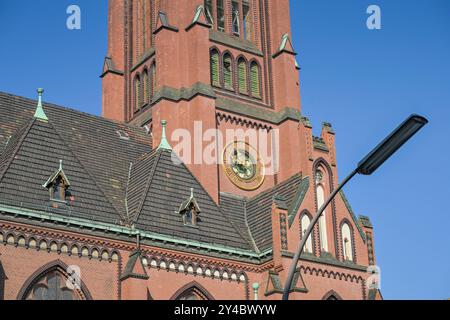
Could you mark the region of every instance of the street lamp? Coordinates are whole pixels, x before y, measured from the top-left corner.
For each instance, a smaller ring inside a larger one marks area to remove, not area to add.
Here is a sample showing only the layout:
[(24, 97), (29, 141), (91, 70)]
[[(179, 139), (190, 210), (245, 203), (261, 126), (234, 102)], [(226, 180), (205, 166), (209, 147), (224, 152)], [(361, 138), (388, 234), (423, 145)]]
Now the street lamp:
[(358, 164), (357, 168), (352, 171), (348, 177), (344, 179), (338, 187), (331, 194), (315, 215), (302, 238), (301, 243), (293, 259), (284, 288), (283, 299), (288, 301), (294, 275), (297, 268), (297, 264), (302, 253), (304, 247), (315, 225), (328, 205), (342, 188), (357, 174), (370, 175), (374, 172), (403, 145), (424, 126), (428, 123), (427, 119), (418, 115), (412, 115), (407, 119), (385, 139), (362, 160)]

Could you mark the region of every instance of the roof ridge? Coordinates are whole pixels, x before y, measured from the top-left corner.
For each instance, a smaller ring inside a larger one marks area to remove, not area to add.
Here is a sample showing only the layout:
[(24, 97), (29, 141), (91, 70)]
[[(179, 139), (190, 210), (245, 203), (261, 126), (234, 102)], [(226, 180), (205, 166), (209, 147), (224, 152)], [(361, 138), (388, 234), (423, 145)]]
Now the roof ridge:
[[(46, 107), (55, 108), (73, 112), (76, 113), (88, 116), (89, 117), (105, 121), (105, 122), (114, 123), (112, 124), (122, 125), (126, 127), (136, 129), (140, 129), (145, 130), (139, 126), (131, 124), (132, 123), (126, 123), (116, 120), (109, 119), (104, 117), (79, 110), (73, 107), (67, 107), (54, 103), (48, 102), (44, 102)], [(35, 103), (37, 100), (30, 98), (22, 96), (21, 96), (11, 93), (0, 91), (0, 96), (9, 96), (14, 98), (18, 98), (26, 101)]]
[(98, 185), (97, 181), (92, 175), (90, 171), (86, 169), (85, 165), (80, 160), (73, 151), (73, 150), (68, 143), (60, 134), (56, 128), (51, 124), (51, 121), (48, 121), (49, 126), (52, 128), (59, 138), (63, 144), (67, 147), (69, 151), (78, 163), (82, 169), (86, 172), (89, 177), (93, 182), (98, 189), (100, 193), (104, 196), (105, 201), (109, 203), (114, 210), (115, 210), (119, 217), (120, 219), (121, 215), (120, 212), (116, 206), (111, 202), (109, 198), (104, 192), (102, 188)]
[(261, 251), (257, 245), (252, 233), (250, 227), (248, 223), (247, 208), (247, 200), (244, 200), (244, 217), (245, 225), (246, 227), (251, 240), (251, 244), (252, 244), (254, 248), (257, 253), (261, 253)]
[[(0, 182), (3, 180), (4, 176), (21, 147), (23, 142), (34, 124), (36, 120), (33, 116), (28, 122), (28, 123), (17, 130), (16, 130), (15, 134), (20, 134), (21, 132), (20, 138), (16, 143), (10, 156), (5, 166), (0, 174)], [(8, 145), (0, 157), (0, 159), (4, 156), (8, 156), (7, 152), (8, 148)], [(24, 130), (23, 134), (21, 131)]]
[(150, 156), (153, 152), (156, 157), (153, 164), (152, 163), (152, 168), (149, 175), (145, 189), (145, 191), (141, 196), (141, 198), (135, 217), (132, 218), (133, 223), (137, 221), (140, 215), (142, 210), (145, 203), (145, 200), (150, 189), (151, 183), (152, 185), (154, 175), (156, 171), (157, 164), (158, 164), (161, 157), (161, 155), (164, 150), (162, 150), (154, 149), (150, 154)]

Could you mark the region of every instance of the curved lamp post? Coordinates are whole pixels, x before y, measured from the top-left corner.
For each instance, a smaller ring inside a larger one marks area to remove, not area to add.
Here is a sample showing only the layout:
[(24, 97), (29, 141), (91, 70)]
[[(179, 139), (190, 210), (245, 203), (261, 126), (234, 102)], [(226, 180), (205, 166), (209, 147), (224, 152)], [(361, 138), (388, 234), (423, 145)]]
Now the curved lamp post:
[(427, 119), (418, 115), (412, 115), (406, 120), (385, 139), (358, 164), (357, 168), (352, 171), (331, 194), (320, 208), (312, 220), (304, 235), (303, 235), (301, 243), (293, 259), (284, 288), (283, 299), (288, 301), (294, 275), (297, 268), (297, 264), (302, 253), (304, 247), (315, 225), (328, 205), (342, 188), (357, 174), (370, 175), (374, 172), (391, 156), (404, 144), (425, 125), (429, 122)]

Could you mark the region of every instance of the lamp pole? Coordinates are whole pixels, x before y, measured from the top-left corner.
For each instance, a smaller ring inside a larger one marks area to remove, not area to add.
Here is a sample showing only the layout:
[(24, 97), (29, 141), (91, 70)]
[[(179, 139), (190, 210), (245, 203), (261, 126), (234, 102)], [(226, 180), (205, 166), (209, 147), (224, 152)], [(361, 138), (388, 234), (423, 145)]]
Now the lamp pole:
[(294, 257), (291, 265), (289, 271), (284, 288), (283, 296), (282, 300), (289, 300), (292, 283), (299, 259), (303, 251), (305, 245), (313, 229), (328, 205), (332, 202), (335, 197), (350, 180), (357, 174), (370, 175), (377, 169), (393, 154), (426, 124), (429, 123), (427, 119), (418, 115), (412, 115), (407, 119), (372, 151), (359, 163), (357, 168), (352, 171), (329, 196), (325, 202), (319, 209), (304, 234), (299, 247)]

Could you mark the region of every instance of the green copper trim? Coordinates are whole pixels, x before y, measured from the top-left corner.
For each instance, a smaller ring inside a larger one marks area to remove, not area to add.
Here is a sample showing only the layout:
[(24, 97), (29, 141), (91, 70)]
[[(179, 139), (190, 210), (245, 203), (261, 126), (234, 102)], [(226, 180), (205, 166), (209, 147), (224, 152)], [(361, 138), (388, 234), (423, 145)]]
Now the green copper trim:
[(262, 52), (251, 42), (237, 37), (231, 36), (225, 33), (217, 31), (210, 29), (210, 40), (213, 42), (224, 45), (232, 47), (249, 53), (262, 57), (264, 56)]
[(166, 130), (167, 122), (168, 121), (165, 120), (161, 121), (162, 129), (162, 135), (160, 144), (157, 150), (167, 150), (172, 151), (172, 149), (167, 139), (166, 134)]
[(185, 101), (189, 101), (195, 97), (201, 95), (209, 98), (216, 99), (217, 97), (212, 87), (209, 85), (200, 82), (195, 84), (189, 88), (185, 88), (177, 89), (165, 86), (158, 91), (156, 91), (153, 99), (151, 104), (155, 104), (161, 100), (168, 100), (172, 101), (177, 102), (184, 100)]
[(37, 90), (38, 94), (38, 104), (35, 112), (34, 117), (35, 118), (42, 121), (48, 121), (48, 118), (45, 113), (43, 108), (42, 101), (42, 94), (44, 93), (44, 89), (40, 88)]
[(305, 177), (300, 184), (294, 201), (288, 211), (288, 214), (289, 228), (291, 228), (297, 214), (304, 199), (309, 188), (309, 177)]
[(44, 188), (48, 188), (51, 183), (54, 182), (57, 177), (60, 176), (65, 180), (67, 188), (68, 187), (70, 187), (70, 182), (68, 178), (64, 172), (63, 167), (63, 160), (60, 160), (59, 163), (59, 169), (53, 174), (52, 174), (43, 186)]
[(187, 240), (145, 231), (138, 230), (133, 228), (128, 228), (106, 223), (79, 218), (71, 217), (67, 217), (62, 215), (22, 208), (0, 204), (0, 212), (6, 212), (12, 214), (17, 217), (24, 217), (30, 219), (35, 219), (44, 222), (51, 222), (67, 226), (76, 226), (92, 230), (102, 231), (106, 233), (111, 233), (124, 235), (135, 239), (138, 234), (143, 241), (145, 239), (157, 241), (169, 244), (175, 244), (199, 249), (203, 249), (209, 252), (212, 251), (225, 254), (259, 260), (272, 253), (272, 248), (258, 254), (252, 251), (223, 246), (191, 240)]
[(290, 108), (286, 108), (278, 112), (273, 111), (266, 108), (256, 108), (252, 106), (222, 97), (218, 97), (216, 101), (216, 109), (244, 116), (254, 119), (267, 122), (278, 125), (288, 120), (292, 120), (298, 122), (300, 122), (302, 118), (300, 111), (298, 109)]
[(365, 235), (351, 206), (348, 200), (345, 195), (344, 191), (342, 189), (340, 192), (340, 195), (347, 209), (350, 213), (353, 220), (364, 242), (366, 241), (366, 239)]
[[(275, 58), (279, 56), (279, 55), (283, 53), (287, 53), (291, 54), (295, 56), (298, 54), (293, 51), (293, 45), (291, 40), (289, 34), (284, 34), (282, 37), (281, 45), (280, 45), (279, 49), (273, 56), (273, 58)], [(289, 44), (292, 49), (292, 50), (287, 47), (288, 45)]]

